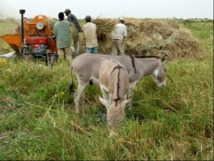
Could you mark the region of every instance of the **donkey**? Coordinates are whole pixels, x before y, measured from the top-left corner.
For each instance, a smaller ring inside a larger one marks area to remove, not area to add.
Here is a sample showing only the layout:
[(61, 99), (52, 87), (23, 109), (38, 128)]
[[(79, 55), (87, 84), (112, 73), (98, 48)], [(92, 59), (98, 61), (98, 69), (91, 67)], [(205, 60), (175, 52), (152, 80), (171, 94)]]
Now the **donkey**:
[[(70, 85), (70, 89), (71, 91), (73, 86), (72, 75), (72, 71), (74, 70), (78, 83), (78, 86), (76, 91), (74, 95), (74, 101), (76, 109), (76, 112), (79, 113), (79, 109), (80, 99), (85, 93), (85, 89), (88, 84), (95, 84), (99, 86), (99, 67), (102, 61), (102, 58), (113, 59), (119, 62), (124, 66), (127, 71), (129, 75), (129, 85), (128, 98), (132, 98), (135, 87), (139, 80), (145, 76), (150, 75), (152, 75), (157, 86), (157, 87), (162, 88), (166, 85), (165, 73), (166, 71), (165, 65), (164, 63), (167, 56), (166, 53), (163, 57), (149, 56), (136, 57), (130, 56), (122, 56), (102, 54), (90, 54), (84, 53), (74, 58), (71, 65), (71, 74)], [(105, 100), (105, 94), (103, 93)]]
[(125, 108), (127, 104), (130, 100), (126, 100), (126, 96), (129, 89), (129, 77), (128, 73), (123, 65), (117, 61), (112, 59), (105, 59), (101, 62), (99, 72), (99, 79), (101, 91), (103, 91), (103, 93), (107, 93), (109, 94), (105, 96), (106, 98), (104, 99), (100, 97), (99, 98), (99, 99), (103, 105), (107, 108), (107, 119), (109, 127), (110, 133), (110, 138), (114, 133), (115, 135), (115, 130), (117, 126), (121, 123), (125, 116)]

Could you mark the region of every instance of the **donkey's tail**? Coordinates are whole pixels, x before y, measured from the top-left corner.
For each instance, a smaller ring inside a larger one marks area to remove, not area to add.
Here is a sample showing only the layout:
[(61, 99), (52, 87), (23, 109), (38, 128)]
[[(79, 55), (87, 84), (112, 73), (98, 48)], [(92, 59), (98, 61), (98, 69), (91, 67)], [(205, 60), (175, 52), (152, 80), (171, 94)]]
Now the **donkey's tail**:
[(73, 86), (73, 80), (72, 73), (73, 67), (71, 63), (70, 68), (70, 81), (69, 92), (72, 93), (74, 91)]

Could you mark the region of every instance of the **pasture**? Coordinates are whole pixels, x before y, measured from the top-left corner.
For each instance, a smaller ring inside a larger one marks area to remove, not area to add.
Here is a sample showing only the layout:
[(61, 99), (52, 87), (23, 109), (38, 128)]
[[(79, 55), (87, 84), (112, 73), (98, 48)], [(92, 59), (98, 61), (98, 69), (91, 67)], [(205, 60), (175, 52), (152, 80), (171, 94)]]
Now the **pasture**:
[[(146, 77), (139, 82), (135, 91), (133, 101), (133, 108), (126, 111), (126, 117), (118, 130), (118, 137), (109, 138), (109, 133), (105, 119), (106, 109), (99, 101), (98, 97), (101, 93), (100, 89), (95, 86), (88, 86), (85, 95), (87, 110), (83, 113), (76, 115), (73, 100), (73, 93), (69, 94), (69, 80), (70, 72), (68, 62), (61, 62), (57, 64), (51, 69), (45, 66), (43, 62), (14, 62), (10, 59), (5, 63), (0, 64), (0, 160), (212, 160), (213, 158), (213, 22), (191, 22), (191, 25), (187, 25), (180, 20), (178, 25), (182, 28), (188, 28), (199, 41), (202, 56), (198, 57), (178, 58), (168, 60), (166, 64), (167, 72), (167, 86), (163, 89), (158, 89), (151, 77)], [(8, 19), (6, 20), (0, 20), (0, 35), (11, 33), (15, 24), (13, 20)], [(0, 54), (11, 51), (11, 49), (0, 39)], [(77, 86), (76, 80), (74, 85)]]

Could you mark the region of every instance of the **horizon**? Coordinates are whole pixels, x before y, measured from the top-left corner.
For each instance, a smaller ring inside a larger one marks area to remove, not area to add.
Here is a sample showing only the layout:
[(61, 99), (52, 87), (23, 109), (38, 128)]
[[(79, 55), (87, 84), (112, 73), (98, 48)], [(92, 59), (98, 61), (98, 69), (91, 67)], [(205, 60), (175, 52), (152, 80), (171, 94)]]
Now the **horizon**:
[(56, 0), (51, 0), (51, 7), (49, 1), (40, 0), (34, 1), (29, 2), (28, 0), (0, 0), (0, 18), (12, 18), (16, 19), (21, 17), (19, 13), (19, 9), (25, 9), (26, 11), (24, 16), (28, 18), (32, 18), (38, 15), (45, 15), (49, 17), (58, 19), (58, 13), (63, 12), (66, 8), (70, 8), (72, 13), (79, 19), (83, 19), (86, 15), (90, 15), (94, 19), (98, 17), (101, 18), (108, 18), (115, 19), (121, 16), (126, 17), (136, 18), (140, 18), (145, 19), (145, 18), (154, 19), (174, 19), (172, 18), (181, 19), (209, 19), (213, 20), (213, 0), (135, 0), (131, 1), (117, 0), (116, 1), (112, 0), (104, 1), (100, 4), (100, 0), (92, 0), (88, 1), (82, 0), (61, 0), (61, 4)]

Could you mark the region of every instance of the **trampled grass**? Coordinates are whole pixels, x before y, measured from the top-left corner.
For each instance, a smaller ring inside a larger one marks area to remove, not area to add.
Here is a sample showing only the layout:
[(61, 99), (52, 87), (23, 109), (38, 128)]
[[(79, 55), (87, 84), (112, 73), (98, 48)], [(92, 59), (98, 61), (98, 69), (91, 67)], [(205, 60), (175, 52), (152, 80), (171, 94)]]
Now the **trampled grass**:
[[(42, 63), (38, 64), (30, 62), (19, 62), (15, 63), (10, 61), (5, 65), (0, 66), (0, 160), (43, 160), (47, 159), (58, 160), (78, 160), (82, 159), (87, 160), (148, 160), (213, 160), (213, 59), (212, 61), (213, 42), (212, 27), (196, 27), (201, 25), (199, 21), (193, 26), (189, 26), (194, 34), (200, 41), (205, 58), (201, 59), (183, 59), (171, 60), (167, 62), (167, 85), (163, 90), (157, 89), (151, 77), (146, 77), (140, 81), (134, 94), (133, 109), (126, 109), (126, 118), (118, 130), (118, 137), (109, 138), (108, 133), (107, 124), (104, 118), (106, 111), (98, 100), (98, 95), (102, 95), (98, 87), (92, 86), (87, 87), (86, 96), (86, 102), (87, 110), (79, 115), (75, 114), (73, 103), (73, 94), (69, 94), (68, 90), (69, 84), (69, 66), (67, 62), (63, 62), (56, 65), (50, 69)], [(206, 36), (202, 35), (206, 32)]]

